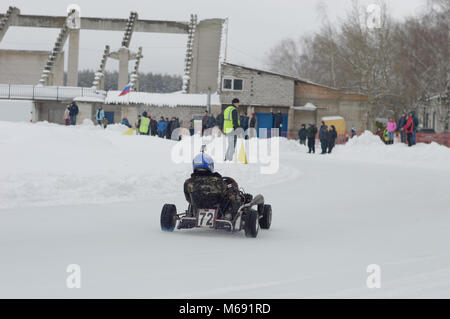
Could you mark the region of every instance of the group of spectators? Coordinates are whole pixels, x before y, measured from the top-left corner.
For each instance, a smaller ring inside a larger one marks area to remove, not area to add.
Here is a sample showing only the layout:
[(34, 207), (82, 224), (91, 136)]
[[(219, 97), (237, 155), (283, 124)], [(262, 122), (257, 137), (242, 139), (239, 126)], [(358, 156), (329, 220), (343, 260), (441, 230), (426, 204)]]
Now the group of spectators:
[[(224, 112), (222, 112), (215, 117), (206, 110), (202, 118), (202, 136), (206, 130), (211, 129), (217, 126), (223, 132), (224, 116)], [(250, 128), (256, 128), (257, 122), (256, 114), (254, 113), (251, 114), (251, 117), (249, 117), (247, 112), (244, 112), (239, 115), (239, 127), (246, 131)], [(194, 130), (193, 124), (194, 120), (191, 120), (191, 136)]]
[[(173, 117), (169, 120), (168, 116), (165, 118), (161, 116), (158, 122), (155, 117), (145, 111), (141, 114), (143, 115), (138, 115), (135, 125), (136, 129), (136, 133), (140, 135), (146, 135), (157, 136), (161, 138), (171, 139), (174, 130), (180, 127), (180, 122), (177, 117)], [(127, 118), (125, 122), (123, 118), (122, 124), (126, 125), (131, 128), (132, 127), (129, 122)]]
[(416, 144), (416, 134), (419, 123), (419, 121), (413, 110), (406, 115), (404, 112), (397, 123), (391, 118), (389, 119), (385, 128), (378, 127), (375, 134), (378, 135), (385, 144), (393, 144), (394, 140), (395, 132), (399, 132), (401, 141), (401, 143), (407, 143), (409, 147)]
[(63, 118), (64, 118), (65, 125), (75, 125), (76, 123), (76, 118), (79, 112), (78, 106), (74, 100), (73, 102), (66, 107)]
[(331, 153), (335, 145), (337, 137), (337, 132), (335, 127), (333, 124), (329, 129), (323, 120), (319, 131), (314, 123), (309, 123), (308, 127), (307, 129), (305, 124), (302, 124), (300, 129), (298, 133), (300, 144), (305, 145), (307, 140), (308, 153), (315, 153), (315, 146), (317, 133), (319, 132), (319, 138), (321, 146), (322, 154)]

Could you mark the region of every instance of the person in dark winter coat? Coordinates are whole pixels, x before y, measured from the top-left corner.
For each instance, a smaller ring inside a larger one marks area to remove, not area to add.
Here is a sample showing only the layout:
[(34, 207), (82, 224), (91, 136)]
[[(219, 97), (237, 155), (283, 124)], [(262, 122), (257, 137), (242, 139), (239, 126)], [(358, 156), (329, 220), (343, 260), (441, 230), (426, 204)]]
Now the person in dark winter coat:
[(332, 151), (335, 145), (335, 142), (337, 138), (337, 133), (336, 129), (334, 125), (331, 125), (331, 129), (327, 132), (327, 143), (328, 153), (330, 154)]
[(281, 136), (283, 121), (283, 115), (280, 110), (277, 114), (273, 114), (273, 128), (278, 129), (278, 136)]
[(321, 148), (322, 150), (321, 154), (326, 154), (327, 150), (327, 140), (328, 126), (324, 124), (326, 123), (323, 120), (320, 128), (319, 135), (319, 139), (321, 144)]
[(76, 123), (76, 118), (79, 112), (79, 110), (78, 106), (74, 100), (69, 108), (69, 113), (70, 123), (71, 125), (75, 125)]
[(216, 121), (216, 122), (220, 130), (223, 132), (223, 128), (224, 118), (223, 112), (222, 112), (217, 116)]
[(240, 119), (240, 124), (241, 126), (245, 133), (249, 127), (249, 117), (248, 117), (246, 112), (244, 112)]
[(413, 144), (414, 146), (413, 142), (412, 137), (413, 139), (414, 126), (414, 122), (413, 113), (411, 112), (404, 127), (407, 138), (408, 145), (410, 148)]
[(308, 128), (307, 130), (308, 146), (309, 150), (308, 153), (315, 153), (315, 140), (317, 132), (317, 129), (314, 124), (310, 123)]
[(167, 139), (171, 139), (172, 132), (173, 126), (173, 117), (171, 120), (167, 121), (167, 127), (165, 133), (165, 138)]
[(419, 120), (415, 114), (415, 111), (411, 111), (411, 112), (413, 119), (413, 125), (412, 140), (412, 145), (415, 145), (416, 143), (416, 134), (419, 123)]
[(405, 132), (404, 127), (405, 126), (407, 121), (406, 115), (404, 112), (398, 121), (397, 124), (397, 129), (400, 133), (401, 143), (406, 143), (406, 136)]
[(127, 115), (124, 115), (122, 119), (121, 124), (127, 126), (129, 128), (131, 128), (132, 127), (130, 123), (129, 122)]
[(254, 113), (252, 113), (251, 116), (249, 123), (249, 137), (257, 137), (257, 121), (256, 114)]
[(300, 142), (300, 144), (305, 145), (306, 145), (307, 133), (306, 125), (304, 124), (303, 123), (298, 133), (299, 138)]
[(151, 136), (156, 136), (157, 134), (158, 128), (157, 130), (158, 122), (153, 118), (155, 117), (151, 117), (150, 124), (150, 132)]
[(206, 123), (206, 128), (209, 129), (213, 128), (216, 124), (216, 121), (213, 115), (211, 113), (210, 116), (207, 118)]

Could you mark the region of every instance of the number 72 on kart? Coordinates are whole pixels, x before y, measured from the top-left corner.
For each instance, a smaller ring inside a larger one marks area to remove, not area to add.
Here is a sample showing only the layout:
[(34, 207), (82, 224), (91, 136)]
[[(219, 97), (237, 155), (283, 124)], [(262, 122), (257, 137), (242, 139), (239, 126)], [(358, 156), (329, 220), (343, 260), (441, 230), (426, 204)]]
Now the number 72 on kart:
[(215, 222), (217, 211), (216, 209), (200, 209), (198, 210), (197, 221), (197, 227), (206, 228), (214, 228), (215, 226)]

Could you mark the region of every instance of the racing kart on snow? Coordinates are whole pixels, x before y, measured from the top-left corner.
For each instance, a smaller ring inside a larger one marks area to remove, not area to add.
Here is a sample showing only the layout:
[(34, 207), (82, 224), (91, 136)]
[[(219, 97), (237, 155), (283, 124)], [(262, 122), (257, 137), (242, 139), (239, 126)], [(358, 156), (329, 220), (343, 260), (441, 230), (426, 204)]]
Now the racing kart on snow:
[(243, 203), (231, 219), (222, 218), (223, 215), (219, 208), (195, 208), (190, 203), (187, 210), (181, 214), (177, 214), (176, 206), (172, 204), (165, 204), (162, 209), (160, 222), (162, 231), (171, 232), (175, 229), (190, 229), (194, 228), (211, 229), (221, 229), (230, 232), (237, 232), (244, 230), (246, 237), (256, 238), (260, 229), (270, 229), (272, 218), (272, 210), (271, 205), (265, 205), (263, 195), (258, 195), (253, 198), (251, 194), (244, 194), (244, 199)]

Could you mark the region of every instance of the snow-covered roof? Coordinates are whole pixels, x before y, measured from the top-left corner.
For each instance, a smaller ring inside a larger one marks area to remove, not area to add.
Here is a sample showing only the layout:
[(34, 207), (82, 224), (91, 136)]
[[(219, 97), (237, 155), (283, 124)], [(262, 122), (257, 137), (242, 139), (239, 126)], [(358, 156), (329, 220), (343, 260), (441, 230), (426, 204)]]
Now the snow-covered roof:
[(87, 96), (77, 97), (73, 99), (73, 101), (78, 102), (89, 102), (100, 103), (104, 103), (105, 99), (105, 96), (101, 95), (97, 95), (99, 96)]
[[(106, 104), (141, 104), (151, 106), (167, 106), (171, 107), (184, 106), (207, 106), (208, 96), (207, 94), (187, 94), (179, 92), (171, 93), (157, 93), (135, 92), (130, 92), (129, 94), (119, 97), (120, 91), (108, 91), (105, 101)], [(219, 95), (216, 93), (211, 95), (211, 105), (221, 105)]]
[(344, 118), (340, 116), (329, 116), (325, 117), (322, 117), (322, 120), (325, 121), (339, 120), (343, 120)]
[(313, 104), (308, 102), (306, 105), (302, 106), (294, 106), (294, 110), (307, 111), (313, 111), (317, 110), (317, 107)]

